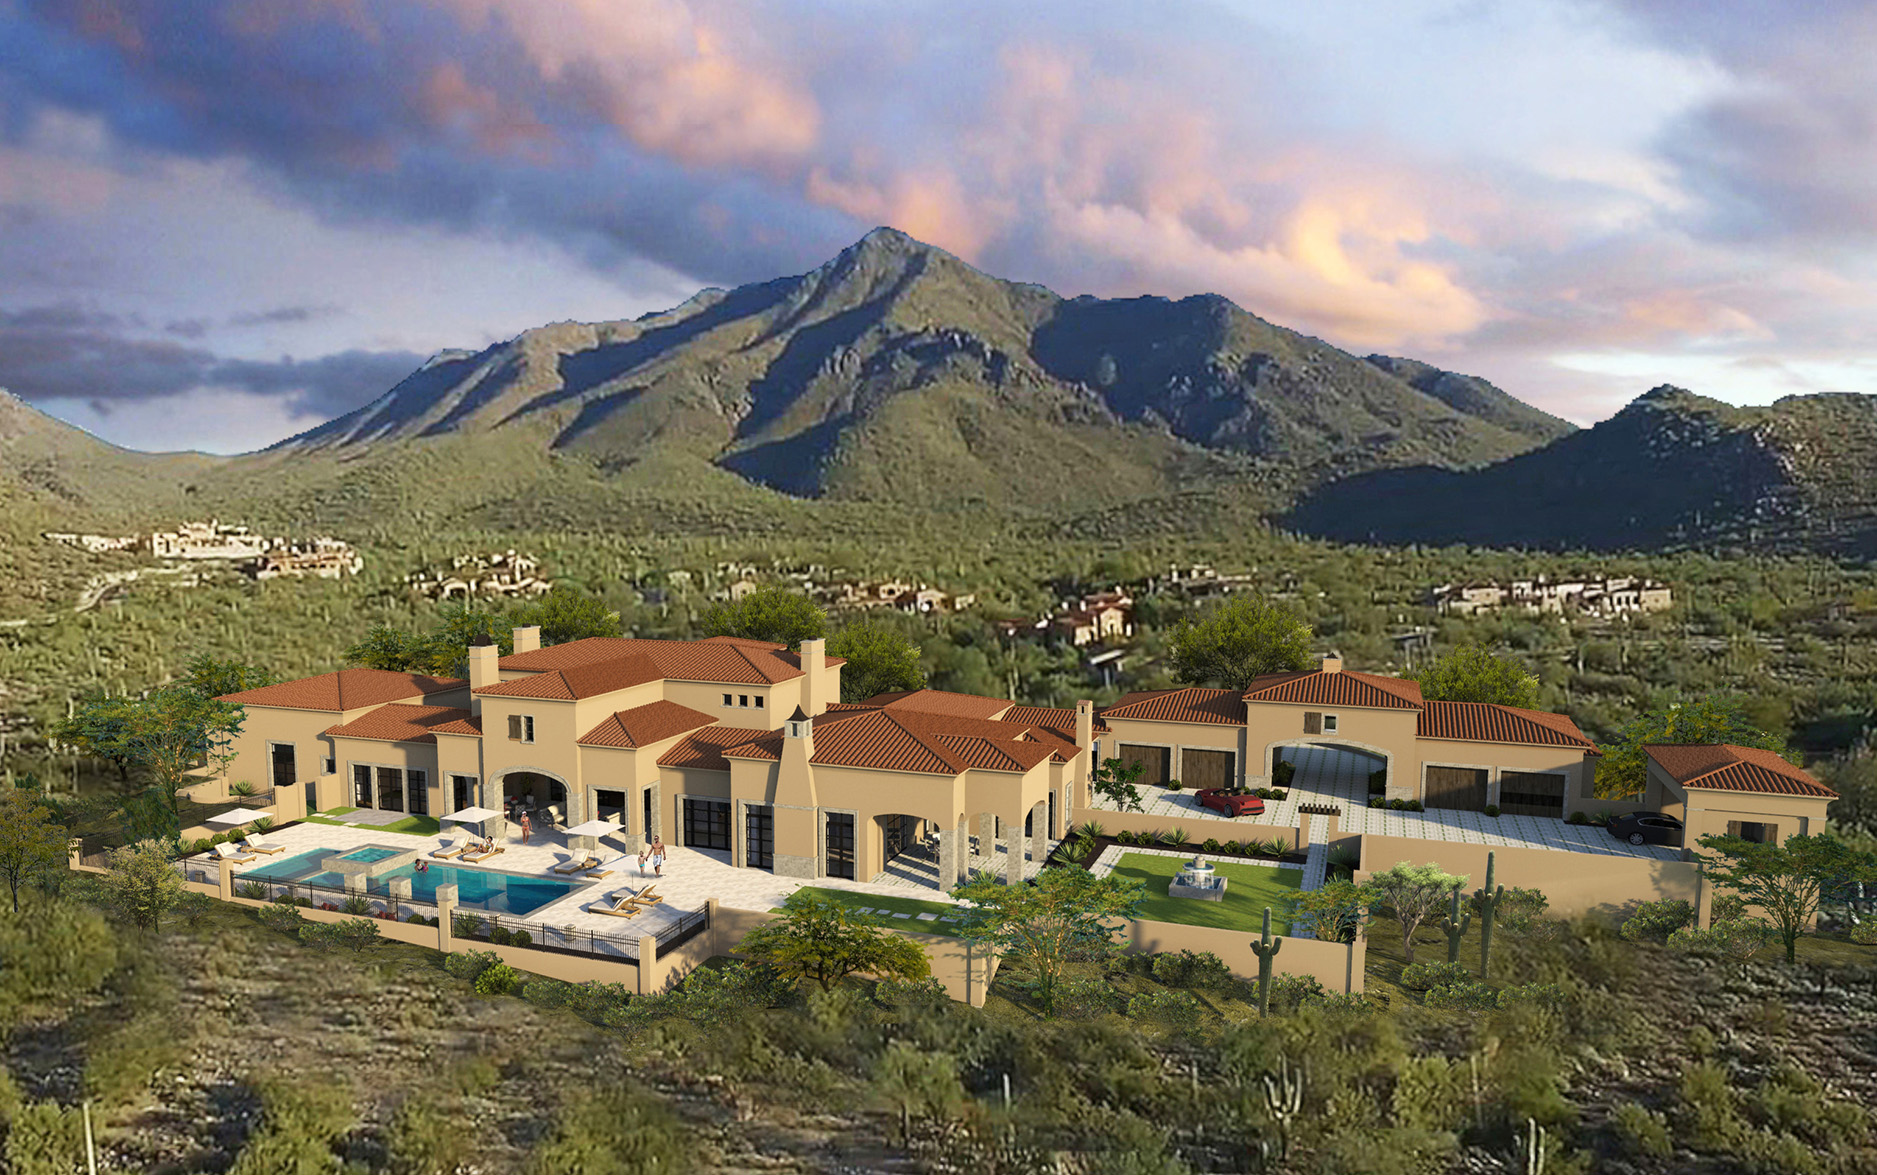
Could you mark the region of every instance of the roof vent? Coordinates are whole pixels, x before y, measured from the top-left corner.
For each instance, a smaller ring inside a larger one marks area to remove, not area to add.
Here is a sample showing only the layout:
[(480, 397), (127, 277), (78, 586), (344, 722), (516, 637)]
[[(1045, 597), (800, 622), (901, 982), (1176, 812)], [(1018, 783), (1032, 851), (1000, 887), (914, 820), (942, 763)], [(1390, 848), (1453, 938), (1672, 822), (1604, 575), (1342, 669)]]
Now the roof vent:
[(1340, 672), (1343, 667), (1343, 662), (1339, 655), (1330, 655), (1321, 659), (1321, 671), (1325, 673), (1333, 673)]

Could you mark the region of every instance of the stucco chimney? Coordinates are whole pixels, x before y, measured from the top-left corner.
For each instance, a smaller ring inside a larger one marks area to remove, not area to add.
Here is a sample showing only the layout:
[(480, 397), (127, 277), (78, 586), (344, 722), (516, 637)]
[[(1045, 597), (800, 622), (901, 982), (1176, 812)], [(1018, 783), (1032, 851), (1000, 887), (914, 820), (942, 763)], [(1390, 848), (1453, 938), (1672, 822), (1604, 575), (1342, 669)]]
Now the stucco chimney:
[(812, 806), (817, 803), (812, 761), (814, 746), (811, 717), (799, 705), (783, 726), (783, 744), (776, 782), (775, 796), (777, 804), (807, 805)]
[(801, 641), (799, 652), (800, 663), (805, 675), (802, 691), (802, 708), (810, 718), (824, 713), (829, 702), (826, 678), (825, 651), (825, 640), (817, 637)]
[(1084, 750), (1090, 749), (1093, 743), (1094, 703), (1089, 698), (1077, 701), (1076, 712), (1075, 737), (1077, 746)]
[(517, 654), (538, 650), (541, 646), (541, 633), (540, 626), (517, 627), (513, 629), (513, 652)]
[(468, 650), (469, 679), (472, 692), (470, 710), (478, 716), (481, 712), (481, 700), (473, 691), (484, 686), (493, 685), (499, 683), (499, 649), (488, 636), (480, 635), (472, 642)]
[(1334, 673), (1342, 671), (1343, 662), (1339, 655), (1331, 655), (1323, 658), (1321, 662), (1321, 671), (1327, 673)]

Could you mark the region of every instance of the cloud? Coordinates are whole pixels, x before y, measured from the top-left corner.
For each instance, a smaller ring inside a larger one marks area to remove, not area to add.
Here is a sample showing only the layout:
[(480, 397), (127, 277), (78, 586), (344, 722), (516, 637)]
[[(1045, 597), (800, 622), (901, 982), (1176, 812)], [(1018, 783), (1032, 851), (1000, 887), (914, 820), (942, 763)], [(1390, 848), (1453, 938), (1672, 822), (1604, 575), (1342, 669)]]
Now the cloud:
[(267, 361), (223, 357), (203, 348), (138, 333), (136, 321), (70, 303), (0, 311), (0, 385), (31, 401), (83, 401), (101, 416), (135, 401), (175, 396), (208, 388), (279, 399), (290, 414), (325, 419), (358, 408), (396, 383), (422, 363), (422, 357), (408, 352), (351, 350), (299, 361), (289, 356)]
[(335, 305), (328, 304), (314, 306), (300, 305), (279, 307), (265, 311), (238, 313), (230, 316), (227, 321), (230, 327), (246, 327), (304, 323), (324, 318), (341, 312), (341, 308)]

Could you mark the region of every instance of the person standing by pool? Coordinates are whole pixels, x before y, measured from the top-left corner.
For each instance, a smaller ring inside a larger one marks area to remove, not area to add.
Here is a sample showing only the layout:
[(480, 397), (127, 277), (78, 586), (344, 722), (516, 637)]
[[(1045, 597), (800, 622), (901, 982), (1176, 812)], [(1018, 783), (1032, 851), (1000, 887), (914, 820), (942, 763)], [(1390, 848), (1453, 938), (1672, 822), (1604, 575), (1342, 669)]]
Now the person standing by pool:
[(531, 833), (531, 821), (529, 815), (524, 812), (520, 818), (521, 838), (521, 843), (527, 844)]
[(651, 850), (649, 847), (644, 849), (638, 854), (637, 863), (638, 874), (642, 877), (651, 854)]
[(655, 836), (651, 849), (651, 861), (656, 876), (662, 876), (662, 868), (665, 858), (665, 848), (661, 838)]

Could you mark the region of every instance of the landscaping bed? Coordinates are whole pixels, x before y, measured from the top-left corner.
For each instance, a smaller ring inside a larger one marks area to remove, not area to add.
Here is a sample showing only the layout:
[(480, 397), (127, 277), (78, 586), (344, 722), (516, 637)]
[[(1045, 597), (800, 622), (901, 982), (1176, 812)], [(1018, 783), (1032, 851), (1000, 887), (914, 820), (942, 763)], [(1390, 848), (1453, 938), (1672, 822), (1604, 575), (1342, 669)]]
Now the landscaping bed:
[(1221, 901), (1169, 897), (1168, 885), (1186, 862), (1181, 858), (1132, 853), (1122, 855), (1113, 874), (1143, 881), (1147, 893), (1135, 916), (1145, 920), (1255, 932), (1261, 928), (1264, 908), (1271, 907), (1273, 933), (1289, 933), (1289, 898), (1301, 889), (1302, 870), (1269, 865), (1216, 863), (1214, 872), (1229, 882)]
[(958, 923), (948, 923), (938, 920), (921, 920), (917, 916), (922, 913), (932, 913), (941, 918), (958, 915), (958, 905), (910, 898), (886, 897), (874, 894), (811, 886), (801, 888), (799, 892), (855, 909), (885, 910), (895, 913), (910, 914), (911, 918), (881, 918), (884, 924), (899, 930), (954, 936), (958, 933)]

